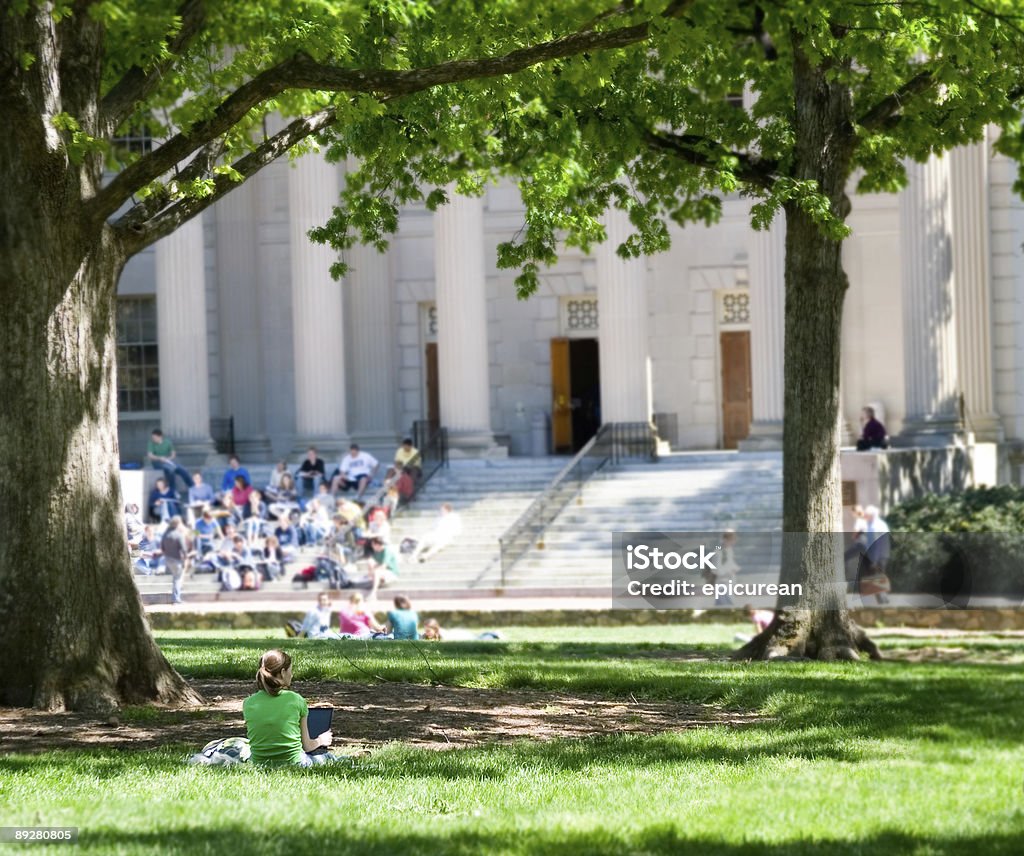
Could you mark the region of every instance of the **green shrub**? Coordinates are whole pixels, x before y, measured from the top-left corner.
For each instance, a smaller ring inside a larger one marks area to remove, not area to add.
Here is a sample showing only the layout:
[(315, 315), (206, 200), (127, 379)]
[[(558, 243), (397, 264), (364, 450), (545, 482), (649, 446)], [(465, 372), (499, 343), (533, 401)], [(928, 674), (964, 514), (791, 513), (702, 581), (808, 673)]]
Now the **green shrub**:
[(893, 533), (893, 547), (889, 571), (895, 590), (934, 594), (964, 606), (971, 595), (1020, 596), (1024, 589), (1024, 489), (1015, 486), (973, 488), (959, 494), (923, 497), (902, 503), (891, 510), (886, 519)]

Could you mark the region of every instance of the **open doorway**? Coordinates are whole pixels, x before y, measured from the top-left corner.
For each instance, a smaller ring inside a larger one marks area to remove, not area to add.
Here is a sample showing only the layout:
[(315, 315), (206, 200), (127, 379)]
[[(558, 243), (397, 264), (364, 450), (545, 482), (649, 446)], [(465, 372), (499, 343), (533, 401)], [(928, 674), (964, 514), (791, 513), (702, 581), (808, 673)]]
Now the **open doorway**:
[(552, 402), (552, 440), (555, 453), (576, 453), (596, 433), (601, 424), (600, 401), (600, 378), (597, 338), (556, 338), (551, 340)]

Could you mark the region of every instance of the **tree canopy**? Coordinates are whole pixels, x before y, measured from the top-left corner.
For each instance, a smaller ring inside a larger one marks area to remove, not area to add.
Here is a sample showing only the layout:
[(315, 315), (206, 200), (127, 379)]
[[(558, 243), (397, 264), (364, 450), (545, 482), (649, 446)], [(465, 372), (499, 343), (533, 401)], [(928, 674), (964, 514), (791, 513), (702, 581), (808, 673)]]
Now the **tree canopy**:
[[(1004, 151), (1024, 156), (1019, 109), (1024, 21), (1013, 0), (622, 0), (457, 0), (441, 3), (424, 0), (184, 0), (174, 9), (154, 0), (0, 0), (0, 279), (0, 397), (8, 404), (0, 418), (0, 647), (13, 656), (0, 684), (0, 699), (100, 708), (122, 700), (187, 698), (191, 694), (151, 643), (130, 573), (116, 476), (115, 285), (124, 263), (279, 158), (316, 145), (359, 164), (332, 219), (313, 235), (343, 251), (357, 239), (383, 246), (405, 203), (442, 204), (453, 182), (466, 194), (501, 176), (518, 176), (526, 210), (524, 230), (500, 247), (499, 264), (520, 269), (519, 290), (527, 295), (564, 244), (586, 245), (605, 236), (599, 217), (609, 204), (627, 210), (636, 230), (619, 251), (633, 256), (667, 247), (670, 222), (715, 221), (725, 193), (751, 194), (755, 226), (784, 211), (787, 223), (785, 384), (784, 527), (794, 533), (830, 533), (838, 521), (837, 425), (840, 321), (846, 282), (841, 256), (851, 177), (865, 190), (896, 190), (905, 180), (904, 159), (920, 160), (1000, 126)], [(852, 645), (863, 645), (838, 608), (807, 620), (778, 619), (764, 637), (780, 636), (784, 649), (826, 657), (855, 656)], [(806, 580), (819, 595), (831, 586), (832, 542), (809, 539), (783, 562), (783, 581)], [(133, 153), (117, 140), (142, 130), (156, 142)]]
[(850, 119), (829, 130), (827, 146), (847, 148), (846, 167), (860, 191), (896, 191), (906, 183), (905, 164), (980, 138), (988, 124), (1003, 129), (999, 147), (1014, 157), (1021, 153), (1020, 97), (1024, 92), (1024, 15), (1013, 0), (974, 3), (956, 0), (922, 3), (837, 0), (833, 2), (732, 3), (676, 3), (658, 15), (659, 3), (624, 3), (601, 16), (602, 28), (627, 27), (653, 13), (643, 45), (628, 49), (587, 53), (553, 67), (537, 67), (504, 82), (468, 81), (442, 92), (434, 90), (385, 104), (358, 125), (327, 129), (336, 154), (354, 152), (364, 164), (333, 227), (377, 242), (393, 226), (400, 205), (425, 193), (429, 205), (444, 199), (440, 187), (457, 178), (463, 191), (474, 192), (488, 177), (505, 172), (519, 177), (528, 213), (524, 233), (500, 247), (501, 265), (524, 269), (518, 281), (524, 295), (535, 288), (537, 270), (553, 261), (561, 244), (588, 244), (603, 235), (597, 217), (610, 203), (628, 209), (637, 232), (621, 250), (633, 256), (665, 249), (669, 240), (668, 223), (712, 222), (719, 216), (721, 196), (739, 191), (754, 197), (753, 224), (762, 229), (788, 201), (797, 205), (825, 230), (839, 237), (847, 232), (840, 212), (833, 212), (816, 179), (799, 174), (795, 100), (800, 64), (820, 69), (823, 81), (841, 88)]

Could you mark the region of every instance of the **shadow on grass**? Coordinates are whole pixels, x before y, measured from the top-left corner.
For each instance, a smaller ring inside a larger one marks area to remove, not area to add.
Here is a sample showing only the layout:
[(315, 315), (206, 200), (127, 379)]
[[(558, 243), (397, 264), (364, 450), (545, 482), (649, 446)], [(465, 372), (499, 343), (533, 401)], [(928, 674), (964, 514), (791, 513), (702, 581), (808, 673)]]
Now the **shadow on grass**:
[[(724, 649), (712, 646), (642, 645), (631, 643), (446, 643), (443, 647), (397, 643), (291, 642), (286, 647), (296, 657), (296, 682), (326, 680), (409, 683), (436, 682), (456, 686), (511, 690), (523, 689), (592, 695), (608, 699), (664, 700), (758, 712), (775, 718), (784, 730), (825, 725), (841, 728), (849, 737), (955, 740), (985, 739), (1009, 746), (1024, 728), (1019, 699), (1024, 693), (1024, 675), (1017, 668), (995, 663), (918, 663), (896, 662), (845, 664), (806, 662), (766, 663), (734, 663), (724, 659)], [(176, 666), (190, 678), (247, 678), (265, 644), (262, 640), (169, 640), (163, 648)]]
[[(286, 779), (400, 780), (423, 779), (442, 781), (473, 780), (504, 780), (513, 769), (528, 768), (540, 775), (547, 772), (583, 774), (601, 769), (641, 769), (688, 764), (747, 766), (762, 759), (779, 758), (854, 763), (870, 760), (878, 755), (868, 747), (854, 747), (836, 739), (835, 731), (801, 732), (779, 731), (765, 725), (745, 726), (741, 742), (706, 733), (702, 739), (690, 739), (676, 732), (653, 735), (618, 735), (544, 742), (519, 742), (440, 751), (392, 745), (352, 764), (347, 761), (306, 770), (292, 767), (273, 768), (272, 775)], [(99, 751), (59, 750), (39, 755), (0, 756), (0, 774), (32, 775), (61, 764), (73, 769), (75, 773), (103, 780), (142, 770), (157, 776), (175, 775), (185, 770), (185, 759), (199, 747), (177, 744), (146, 753)], [(245, 765), (237, 767), (201, 771), (211, 777), (262, 774), (268, 769)]]
[(667, 854), (692, 853), (704, 856), (802, 856), (806, 854), (838, 856), (921, 853), (937, 856), (983, 853), (992, 856), (1020, 854), (1020, 838), (1009, 833), (955, 837), (912, 836), (898, 831), (885, 831), (859, 840), (823, 839), (772, 844), (752, 842), (734, 843), (703, 837), (691, 836), (669, 824), (658, 824), (629, 833), (601, 828), (583, 832), (513, 828), (482, 831), (442, 828), (429, 835), (406, 833), (379, 827), (373, 830), (347, 829), (334, 835), (320, 829), (262, 832), (241, 826), (216, 830), (195, 829), (147, 833), (83, 833), (78, 847), (85, 852), (109, 852), (158, 851), (164, 853), (262, 853), (321, 856), (328, 851), (335, 854), (397, 853), (457, 856), (486, 853), (517, 854), (619, 856), (623, 854)]

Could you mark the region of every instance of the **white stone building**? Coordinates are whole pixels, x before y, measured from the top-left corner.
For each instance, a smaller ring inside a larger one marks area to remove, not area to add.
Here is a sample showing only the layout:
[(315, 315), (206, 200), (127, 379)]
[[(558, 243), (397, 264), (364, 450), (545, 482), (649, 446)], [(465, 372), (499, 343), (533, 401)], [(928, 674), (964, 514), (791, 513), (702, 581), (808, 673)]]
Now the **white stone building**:
[[(613, 254), (627, 227), (614, 215), (608, 223), (611, 240), (589, 256), (566, 249), (557, 267), (544, 273), (539, 294), (524, 302), (516, 299), (512, 272), (497, 270), (495, 247), (520, 229), (523, 212), (514, 185), (493, 186), (482, 199), (458, 199), (435, 214), (414, 206), (406, 211), (387, 255), (362, 247), (350, 253), (351, 274), (339, 285), (327, 274), (332, 252), (309, 242), (305, 232), (325, 219), (345, 171), (310, 154), (295, 165), (275, 163), (198, 219), (130, 263), (121, 280), (120, 376), (122, 458), (141, 460), (150, 429), (159, 423), (187, 460), (211, 453), (210, 420), (233, 416), (237, 449), (249, 461), (298, 456), (309, 442), (331, 452), (352, 440), (389, 447), (419, 419), (437, 417), (469, 453), (531, 453), (531, 419), (554, 414), (554, 444), (560, 452), (580, 447), (599, 421), (643, 421), (654, 415), (664, 437), (678, 450), (778, 446), (782, 414), (782, 232), (753, 233), (745, 199), (727, 199), (720, 224), (675, 229), (671, 251), (627, 264)], [(910, 445), (948, 442), (962, 413), (977, 439), (1015, 445), (1024, 439), (1024, 204), (1011, 191), (1015, 167), (980, 143), (911, 169), (911, 186), (901, 195), (856, 196), (844, 256), (851, 283), (845, 307), (842, 390), (846, 426), (856, 435), (861, 405), (875, 403), (891, 435)]]

